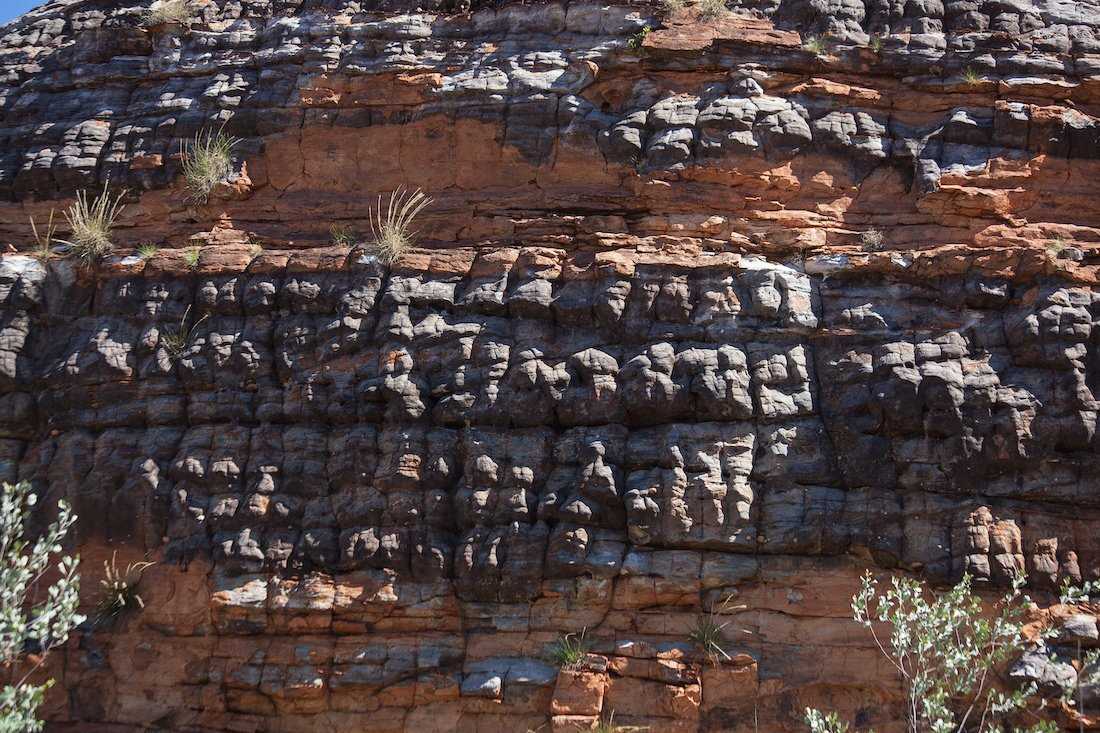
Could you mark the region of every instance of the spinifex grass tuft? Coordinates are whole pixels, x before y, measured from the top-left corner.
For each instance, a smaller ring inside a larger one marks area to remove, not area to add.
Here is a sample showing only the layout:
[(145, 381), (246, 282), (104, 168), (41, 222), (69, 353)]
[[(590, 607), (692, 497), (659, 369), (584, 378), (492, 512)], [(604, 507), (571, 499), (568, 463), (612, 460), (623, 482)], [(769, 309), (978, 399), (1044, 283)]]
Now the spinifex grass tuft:
[[(721, 621), (721, 616), (732, 613), (745, 610), (745, 605), (732, 605), (732, 595), (726, 597), (718, 606), (714, 607), (706, 614), (699, 617), (689, 633), (689, 637), (715, 665), (724, 660), (730, 662), (731, 658), (725, 649), (726, 642), (724, 632), (732, 620)], [(742, 633), (752, 633), (746, 629), (742, 629)]]
[(113, 553), (110, 561), (104, 561), (105, 578), (100, 582), (103, 594), (97, 605), (97, 621), (102, 622), (111, 621), (127, 610), (144, 607), (144, 601), (137, 591), (143, 572), (156, 563), (146, 561), (132, 562), (121, 572), (117, 566), (116, 561), (117, 553)]
[(372, 208), (370, 215), (370, 223), (374, 241), (373, 246), (376, 256), (387, 264), (392, 264), (414, 244), (418, 233), (411, 229), (414, 220), (433, 200), (419, 189), (410, 194), (403, 186), (390, 194), (388, 205), (383, 213), (381, 194), (378, 199), (377, 208)]
[(40, 259), (49, 259), (54, 255), (53, 248), (54, 243), (58, 241), (55, 237), (57, 226), (55, 222), (55, 211), (51, 208), (45, 230), (40, 232), (33, 216), (29, 217), (33, 237), (36, 245), (31, 254)]
[(335, 223), (330, 226), (330, 233), (331, 241), (334, 245), (341, 246), (354, 246), (358, 240), (358, 235), (349, 225), (343, 224)]
[(189, 268), (193, 269), (198, 266), (201, 256), (201, 249), (198, 247), (191, 247), (184, 250), (183, 255), (184, 262), (188, 265)]
[(574, 669), (578, 667), (588, 654), (589, 648), (585, 638), (586, 629), (579, 634), (572, 633), (562, 636), (551, 648), (551, 658), (562, 669)]
[(189, 0), (158, 0), (147, 12), (143, 21), (146, 26), (153, 27), (169, 23), (174, 23), (185, 25), (190, 22), (192, 15), (192, 9)]
[(187, 350), (193, 331), (208, 317), (205, 315), (189, 327), (187, 323), (190, 310), (189, 305), (183, 315), (178, 326), (163, 328), (160, 332), (159, 341), (169, 359), (173, 362), (179, 361)]
[(121, 202), (125, 194), (125, 189), (112, 199), (108, 191), (108, 184), (105, 181), (102, 193), (90, 201), (85, 190), (77, 191), (77, 199), (64, 214), (71, 231), (70, 240), (57, 240), (69, 246), (71, 253), (85, 264), (91, 264), (111, 251), (113, 247), (110, 237), (111, 230), (117, 217), (125, 207)]
[(196, 134), (195, 139), (182, 150), (182, 170), (186, 183), (189, 201), (200, 204), (206, 203), (213, 188), (233, 173), (232, 150), (240, 141), (238, 138), (230, 137), (219, 131), (208, 130)]
[(982, 75), (978, 70), (969, 66), (962, 71), (962, 77), (965, 83), (970, 86), (975, 86), (982, 82)]

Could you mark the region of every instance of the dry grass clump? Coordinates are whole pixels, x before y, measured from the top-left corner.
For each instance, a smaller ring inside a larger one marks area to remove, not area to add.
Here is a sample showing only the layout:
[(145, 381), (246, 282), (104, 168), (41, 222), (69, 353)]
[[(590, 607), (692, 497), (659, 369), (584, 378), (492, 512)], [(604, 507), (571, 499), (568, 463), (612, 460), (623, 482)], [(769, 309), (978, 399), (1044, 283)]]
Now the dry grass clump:
[(690, 5), (695, 8), (700, 18), (707, 20), (714, 20), (725, 16), (729, 11), (724, 0), (694, 0), (690, 3), (685, 0), (661, 0), (667, 12), (680, 10)]
[(372, 207), (370, 214), (371, 231), (374, 238), (373, 249), (377, 257), (387, 264), (392, 264), (415, 243), (418, 233), (412, 229), (412, 224), (415, 219), (433, 200), (419, 189), (410, 193), (402, 186), (390, 194), (388, 205), (383, 215), (382, 196), (378, 197), (377, 208)]
[(182, 171), (185, 178), (189, 201), (200, 204), (205, 203), (214, 187), (233, 173), (232, 148), (240, 142), (239, 138), (230, 137), (219, 131), (208, 130), (196, 134), (195, 139), (182, 150)]
[(881, 249), (884, 242), (884, 234), (879, 230), (871, 228), (860, 233), (860, 241), (864, 249), (868, 251), (877, 251)]
[(978, 85), (982, 80), (982, 75), (978, 70), (969, 66), (962, 71), (962, 77), (965, 83), (970, 86)]
[(615, 711), (611, 711), (610, 715), (605, 719), (601, 718), (591, 730), (595, 733), (648, 733), (649, 727), (629, 726), (621, 726), (614, 723)]
[(120, 571), (116, 563), (117, 553), (113, 553), (110, 561), (104, 561), (105, 578), (99, 582), (104, 593), (97, 605), (97, 620), (101, 622), (113, 620), (126, 610), (137, 608), (144, 608), (144, 601), (137, 591), (143, 572), (156, 563), (147, 561), (130, 562), (124, 570)]
[(187, 25), (192, 17), (192, 9), (189, 0), (160, 0), (147, 10), (144, 20), (145, 25), (151, 27), (172, 23)]
[(55, 211), (51, 209), (45, 229), (40, 232), (33, 216), (29, 217), (32, 233), (35, 243), (35, 247), (32, 251), (32, 255), (37, 258), (45, 260), (49, 259), (54, 255), (53, 248), (54, 243), (59, 241), (55, 238), (57, 227), (55, 223)]
[(136, 251), (138, 256), (145, 261), (155, 255), (159, 248), (155, 243), (144, 243), (139, 245)]
[(91, 264), (112, 251), (113, 246), (109, 237), (115, 221), (125, 206), (121, 202), (126, 192), (125, 189), (112, 199), (108, 191), (108, 183), (105, 182), (102, 193), (90, 201), (85, 190), (77, 191), (77, 199), (64, 214), (71, 231), (70, 240), (56, 240), (69, 246), (71, 254), (85, 264)]
[[(745, 610), (748, 606), (742, 605), (732, 605), (733, 596), (730, 595), (706, 614), (699, 617), (689, 633), (689, 637), (700, 649), (712, 663), (717, 664), (723, 660), (730, 662), (731, 658), (725, 649), (725, 631), (732, 620), (721, 621), (721, 616)], [(746, 629), (741, 629), (741, 633), (752, 633)]]

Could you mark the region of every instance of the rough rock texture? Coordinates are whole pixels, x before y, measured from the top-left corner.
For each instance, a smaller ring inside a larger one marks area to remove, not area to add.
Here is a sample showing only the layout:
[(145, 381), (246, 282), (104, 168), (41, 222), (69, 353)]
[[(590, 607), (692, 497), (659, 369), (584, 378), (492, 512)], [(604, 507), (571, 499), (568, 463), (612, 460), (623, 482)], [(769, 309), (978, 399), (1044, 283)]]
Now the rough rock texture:
[[(1100, 350), (1100, 178), (1100, 4), (1064, 0), (748, 1), (713, 22), (647, 5), (441, 6), (308, 1), (198, 2), (191, 27), (142, 28), (140, 7), (104, 0), (57, 0), (3, 28), (0, 56), (0, 236), (26, 251), (30, 226), (81, 188), (128, 187), (130, 202), (114, 235), (118, 250), (93, 271), (13, 253), (0, 258), (0, 474), (76, 504), (89, 605), (100, 559), (156, 558), (141, 587), (148, 606), (111, 629), (84, 630), (64, 653), (48, 712), (56, 731), (572, 731), (606, 718), (661, 731), (797, 731), (806, 704), (836, 708), (878, 731), (898, 730), (897, 685), (869, 639), (845, 617), (861, 571), (908, 572), (945, 584), (968, 572), (995, 588), (1022, 568), (1040, 601), (1062, 582), (1100, 575)], [(425, 188), (437, 200), (418, 223), (425, 241), (388, 268), (360, 248), (328, 243), (333, 222), (364, 230), (369, 202), (400, 185)], [(238, 137), (235, 175), (203, 206), (188, 204), (178, 174), (181, 141), (219, 126)], [(697, 620), (730, 595), (743, 606), (727, 629), (729, 659), (711, 665), (687, 637)], [(582, 632), (593, 653), (575, 670), (558, 670), (548, 653), (561, 634)], [(1066, 629), (1051, 643), (1096, 645), (1096, 617), (1059, 607)], [(1077, 672), (1029, 656), (1014, 673), (1049, 682)], [(128, 248), (150, 240), (163, 247), (145, 260)], [(802, 48), (810, 33), (825, 39), (820, 54)], [(202, 246), (192, 265), (180, 247)]]

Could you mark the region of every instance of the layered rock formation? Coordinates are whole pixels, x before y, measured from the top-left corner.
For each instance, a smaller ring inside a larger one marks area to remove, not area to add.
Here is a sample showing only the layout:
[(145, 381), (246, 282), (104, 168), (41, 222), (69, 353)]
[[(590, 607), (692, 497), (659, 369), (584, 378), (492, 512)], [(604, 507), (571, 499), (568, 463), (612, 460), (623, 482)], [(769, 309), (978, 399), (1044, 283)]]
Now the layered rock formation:
[[(902, 714), (895, 681), (870, 640), (848, 620), (848, 601), (864, 568), (949, 583), (967, 572), (995, 589), (1021, 569), (1044, 604), (1061, 581), (1096, 578), (1100, 568), (1097, 436), (1098, 209), (1100, 5), (1068, 2), (739, 2), (717, 20), (649, 5), (377, 6), (346, 2), (197, 3), (191, 27), (143, 28), (139, 6), (59, 0), (5, 27), (0, 56), (0, 236), (29, 250), (28, 215), (41, 222), (80, 188), (127, 187), (129, 204), (114, 234), (116, 253), (91, 269), (16, 253), (0, 258), (2, 473), (75, 503), (90, 605), (99, 559), (155, 558), (141, 586), (147, 607), (110, 628), (84, 630), (64, 653), (48, 713), (55, 730), (360, 731), (582, 730), (601, 718), (658, 731), (799, 731), (805, 705), (839, 708), (863, 726), (893, 731)], [(333, 222), (364, 232), (369, 202), (399, 186), (424, 187), (436, 200), (420, 220), (421, 245), (387, 267), (362, 247), (329, 243)], [(236, 173), (202, 206), (186, 201), (179, 175), (179, 147), (198, 132), (222, 128), (239, 137)], [(708, 660), (688, 637), (700, 617), (730, 606), (726, 659)], [(592, 653), (579, 670), (558, 670), (549, 652), (564, 633), (582, 634)], [(1095, 619), (1082, 615), (1065, 641), (1096, 640)], [(152, 240), (162, 248), (144, 259), (131, 248)]]

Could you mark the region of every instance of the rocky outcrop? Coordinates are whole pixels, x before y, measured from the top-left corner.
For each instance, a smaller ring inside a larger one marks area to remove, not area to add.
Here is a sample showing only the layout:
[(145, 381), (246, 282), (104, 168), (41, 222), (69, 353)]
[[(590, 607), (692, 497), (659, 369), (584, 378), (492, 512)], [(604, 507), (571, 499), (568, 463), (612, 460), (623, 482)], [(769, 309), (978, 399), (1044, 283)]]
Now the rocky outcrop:
[[(509, 5), (453, 15), (342, 3), (199, 3), (191, 27), (141, 27), (142, 7), (59, 0), (7, 26), (0, 66), (0, 150), (1, 231), (21, 239), (28, 235), (27, 214), (44, 218), (51, 200), (109, 181), (136, 194), (118, 238), (122, 244), (164, 239), (182, 244), (197, 231), (230, 225), (294, 247), (323, 242), (333, 221), (363, 226), (367, 201), (400, 185), (421, 186), (437, 197), (425, 235), (440, 245), (544, 241), (621, 245), (623, 237), (692, 236), (709, 243), (765, 251), (860, 245), (857, 236), (869, 226), (886, 232), (886, 245), (907, 248), (959, 243), (1004, 247), (1031, 241), (1097, 241), (1097, 216), (1091, 202), (1100, 129), (1095, 117), (1100, 6), (1069, 2), (969, 2), (890, 4), (741, 3), (719, 21), (699, 21), (689, 9), (668, 17), (654, 5)], [(243, 139), (236, 149), (246, 182), (206, 207), (188, 207), (179, 184), (179, 151), (198, 131), (221, 128)]]
[[(1037, 591), (1096, 573), (1095, 402), (1092, 397), (1094, 294), (1089, 287), (965, 275), (911, 283), (839, 268), (826, 278), (753, 257), (726, 254), (677, 260), (616, 251), (581, 267), (558, 251), (517, 247), (482, 255), (455, 249), (387, 270), (360, 253), (265, 254), (206, 274), (125, 274), (85, 281), (21, 255), (3, 259), (7, 355), (4, 361), (7, 478), (25, 477), (76, 504), (84, 547), (118, 546), (162, 561), (144, 585), (154, 597), (148, 610), (116, 634), (89, 634), (67, 661), (65, 718), (200, 729), (307, 730), (328, 719), (373, 730), (521, 730), (549, 722), (560, 729), (614, 709), (617, 720), (669, 730), (737, 730), (754, 706), (774, 728), (796, 725), (801, 705), (836, 687), (891, 688), (866, 641), (840, 620), (860, 566), (913, 571), (946, 583), (966, 572), (997, 585), (1024, 567)], [(730, 635), (733, 664), (709, 665), (687, 638), (700, 614), (732, 593), (749, 607), (736, 618), (751, 633)], [(560, 674), (546, 657), (560, 633), (583, 631), (598, 656), (583, 672)], [(175, 358), (163, 338), (186, 317), (187, 348)], [(144, 643), (154, 675), (125, 668)], [(888, 706), (862, 708), (867, 720), (881, 726), (896, 713)], [(847, 673), (837, 670), (837, 653), (862, 660)], [(117, 685), (117, 697), (80, 695)]]
[[(340, 2), (201, 2), (190, 27), (142, 28), (140, 8), (121, 3), (57, 0), (5, 27), (0, 65), (0, 235), (29, 250), (27, 216), (41, 219), (78, 189), (110, 185), (130, 190), (112, 254), (92, 270), (12, 252), (0, 259), (0, 474), (75, 504), (89, 605), (100, 559), (155, 558), (141, 586), (147, 607), (111, 628), (85, 629), (63, 654), (48, 714), (56, 731), (508, 731), (585, 729), (601, 718), (658, 731), (798, 731), (806, 704), (841, 709), (861, 726), (890, 731), (902, 714), (893, 677), (870, 640), (849, 620), (849, 599), (864, 568), (950, 583), (967, 572), (992, 589), (1024, 569), (1034, 598), (1048, 605), (1056, 586), (1100, 574), (1096, 357), (1100, 329), (1097, 82), (1100, 6), (1072, 2), (738, 3), (716, 20), (646, 5), (379, 6)], [(426, 188), (436, 200), (420, 221), (421, 245), (386, 267), (361, 246), (329, 242), (333, 222), (364, 231), (370, 201), (400, 185)], [(182, 141), (221, 125), (239, 141), (234, 176), (202, 206), (186, 200), (178, 171)], [(708, 659), (689, 639), (694, 624), (726, 603), (728, 658)], [(550, 651), (563, 634), (582, 634), (591, 654), (573, 669), (559, 669)], [(1095, 644), (1095, 617), (1059, 609), (1069, 631), (1050, 643)], [(1033, 658), (1019, 664), (1023, 676), (1050, 680), (1077, 672)], [(147, 240), (161, 245), (150, 258), (131, 250)]]

